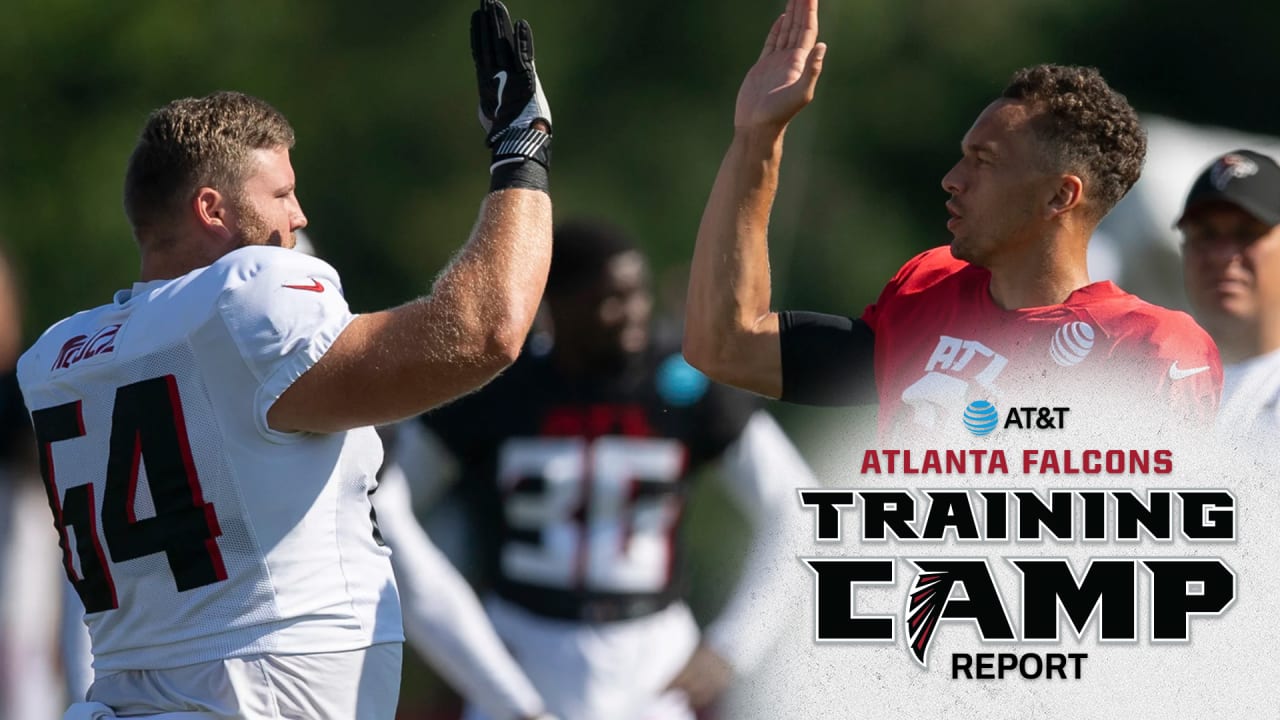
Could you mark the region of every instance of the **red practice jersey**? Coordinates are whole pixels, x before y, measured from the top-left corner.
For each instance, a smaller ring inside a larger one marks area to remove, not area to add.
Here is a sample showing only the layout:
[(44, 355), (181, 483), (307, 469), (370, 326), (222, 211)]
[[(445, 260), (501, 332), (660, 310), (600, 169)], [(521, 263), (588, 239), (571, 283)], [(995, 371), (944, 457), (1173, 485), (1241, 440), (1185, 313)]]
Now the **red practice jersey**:
[(905, 264), (861, 316), (875, 333), (875, 374), (880, 403), (879, 426), (882, 438), (961, 427), (960, 418), (969, 403), (985, 399), (1004, 412), (1015, 406), (1071, 406), (1073, 417), (1090, 416), (1134, 430), (1152, 417), (1160, 427), (1210, 426), (1217, 407), (1222, 385), (1222, 369), (1217, 348), (1208, 335), (1186, 314), (1147, 303), (1108, 282), (1097, 282), (1074, 291), (1063, 304), (1013, 310), (1001, 309), (990, 296), (990, 271), (954, 258), (947, 246), (926, 251)]

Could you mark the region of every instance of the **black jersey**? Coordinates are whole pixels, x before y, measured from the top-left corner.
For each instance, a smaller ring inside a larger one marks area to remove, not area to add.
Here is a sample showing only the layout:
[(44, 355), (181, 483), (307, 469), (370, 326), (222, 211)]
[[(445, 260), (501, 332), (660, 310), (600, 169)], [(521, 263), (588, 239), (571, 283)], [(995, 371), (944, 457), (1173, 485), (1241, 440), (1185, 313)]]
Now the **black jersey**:
[(538, 614), (566, 619), (601, 620), (635, 617), (662, 609), (681, 593), (680, 523), (688, 491), (687, 478), (702, 465), (717, 458), (739, 436), (756, 404), (754, 397), (710, 382), (676, 352), (656, 350), (634, 358), (627, 369), (605, 379), (568, 378), (556, 369), (550, 356), (525, 353), (507, 372), (479, 392), (423, 416), (422, 420), (460, 462), (463, 497), (470, 503), (475, 538), (485, 557), (489, 580), (497, 594)]

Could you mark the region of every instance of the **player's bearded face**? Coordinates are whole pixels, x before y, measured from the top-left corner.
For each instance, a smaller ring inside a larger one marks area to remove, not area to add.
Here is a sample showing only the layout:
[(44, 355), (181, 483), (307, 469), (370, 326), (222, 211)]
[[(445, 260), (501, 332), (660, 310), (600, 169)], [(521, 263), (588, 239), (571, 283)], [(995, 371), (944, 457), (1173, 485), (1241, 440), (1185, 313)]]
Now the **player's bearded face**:
[(1001, 99), (991, 104), (982, 112), (962, 141), (962, 157), (942, 179), (942, 187), (952, 196), (946, 206), (950, 216), (947, 225), (953, 236), (952, 253), (957, 258), (989, 267), (1001, 252), (1038, 237), (1037, 207), (1047, 175), (1039, 168), (1037, 149), (1028, 121), (1028, 109), (1023, 103)]
[(236, 212), (237, 222), (235, 236), (236, 246), (255, 245), (269, 245), (293, 248), (296, 242), (295, 232), (307, 225), (295, 192), (295, 179), (287, 148), (254, 150), (253, 155), (253, 171), (246, 180), (238, 197), (232, 198), (232, 205)]
[[(273, 234), (264, 218), (247, 200), (242, 197), (233, 202), (238, 217), (238, 226), (233, 241), (238, 248), (251, 245), (284, 245), (284, 238), (280, 237), (278, 233)], [(292, 248), (292, 241), (287, 245)]]

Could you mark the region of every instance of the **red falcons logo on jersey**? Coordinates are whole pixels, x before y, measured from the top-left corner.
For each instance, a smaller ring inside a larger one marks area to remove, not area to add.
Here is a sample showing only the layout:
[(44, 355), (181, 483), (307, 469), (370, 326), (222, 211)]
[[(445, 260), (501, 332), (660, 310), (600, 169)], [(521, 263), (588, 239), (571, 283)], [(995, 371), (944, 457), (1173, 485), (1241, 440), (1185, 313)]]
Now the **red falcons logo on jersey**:
[(65, 369), (78, 362), (114, 350), (114, 339), (121, 326), (119, 323), (100, 329), (91, 336), (82, 334), (73, 337), (64, 343), (51, 370)]

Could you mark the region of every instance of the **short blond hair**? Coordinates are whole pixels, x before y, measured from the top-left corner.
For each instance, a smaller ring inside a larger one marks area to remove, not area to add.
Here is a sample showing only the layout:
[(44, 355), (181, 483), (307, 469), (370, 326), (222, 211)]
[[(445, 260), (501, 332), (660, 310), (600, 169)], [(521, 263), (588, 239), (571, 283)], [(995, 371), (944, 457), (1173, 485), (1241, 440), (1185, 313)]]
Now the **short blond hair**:
[(211, 187), (235, 199), (241, 198), (243, 184), (251, 172), (250, 161), (252, 151), (260, 149), (292, 148), (295, 140), (294, 131), (283, 114), (261, 99), (243, 93), (224, 91), (201, 97), (175, 100), (151, 113), (128, 163), (124, 188), (124, 208), (137, 236), (143, 229), (163, 225), (172, 220), (199, 187)]

